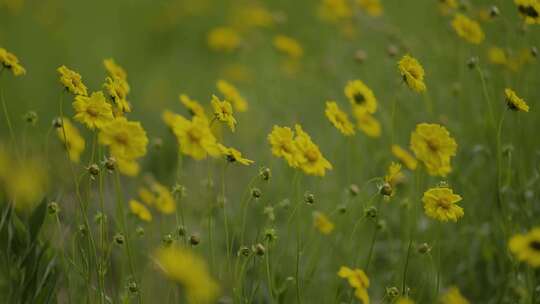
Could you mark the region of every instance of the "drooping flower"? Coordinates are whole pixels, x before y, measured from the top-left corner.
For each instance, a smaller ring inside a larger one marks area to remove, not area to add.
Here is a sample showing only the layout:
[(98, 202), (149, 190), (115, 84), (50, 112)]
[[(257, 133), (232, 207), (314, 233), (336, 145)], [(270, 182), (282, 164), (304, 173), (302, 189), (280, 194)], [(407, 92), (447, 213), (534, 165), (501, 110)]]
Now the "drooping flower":
[(391, 150), (394, 156), (400, 160), (407, 168), (411, 170), (415, 170), (417, 166), (417, 160), (406, 150), (397, 145), (392, 145)]
[(124, 79), (117, 76), (111, 77), (106, 77), (106, 81), (103, 86), (112, 100), (115, 106), (116, 112), (120, 114), (128, 112), (131, 112), (131, 104), (127, 100), (127, 95), (130, 89), (128, 83)]
[(458, 288), (454, 286), (452, 286), (444, 293), (440, 296), (439, 302), (442, 304), (469, 304), (470, 302), (463, 296)]
[(152, 215), (150, 211), (145, 205), (136, 200), (133, 199), (129, 201), (129, 206), (132, 213), (142, 220), (148, 222), (152, 221)]
[(225, 99), (231, 101), (234, 107), (235, 111), (242, 112), (247, 111), (248, 107), (248, 103), (241, 95), (237, 88), (230, 83), (224, 80), (218, 80), (216, 84), (217, 88), (223, 95)]
[(522, 18), (524, 18), (525, 23), (530, 24), (540, 24), (540, 1), (536, 0), (513, 0), (518, 9), (518, 11)]
[(426, 215), (434, 219), (444, 222), (451, 220), (455, 222), (464, 215), (463, 208), (456, 204), (463, 199), (461, 196), (453, 193), (453, 190), (447, 187), (436, 187), (428, 190), (424, 193), (422, 200), (424, 204), (424, 208)]
[(217, 96), (213, 95), (212, 97), (211, 104), (213, 108), (215, 118), (218, 120), (227, 124), (233, 133), (235, 130), (235, 126), (237, 122), (233, 114), (234, 114), (231, 103), (226, 100), (220, 100)]
[(446, 128), (440, 125), (436, 124), (421, 123), (416, 126), (416, 130), (411, 134), (410, 145), (415, 155), (426, 167), (430, 175), (439, 176), (445, 176), (452, 171), (450, 162), (451, 158), (456, 155), (457, 145), (456, 141), (450, 135)]
[(7, 69), (11, 71), (14, 76), (20, 76), (25, 74), (26, 72), (25, 68), (21, 65), (18, 58), (12, 53), (3, 48), (0, 48), (0, 63), (2, 67)]
[(352, 80), (354, 81), (349, 81), (345, 87), (344, 92), (346, 96), (352, 105), (358, 108), (360, 108), (371, 114), (375, 113), (377, 109), (377, 100), (374, 95), (372, 90), (363, 82), (360, 80)]
[(85, 140), (80, 134), (79, 130), (70, 122), (68, 118), (61, 117), (62, 125), (56, 129), (58, 137), (63, 144), (67, 151), (69, 156), (70, 160), (76, 163), (79, 163), (81, 154), (85, 148)]
[(370, 304), (369, 296), (367, 290), (369, 287), (370, 283), (369, 279), (363, 270), (359, 269), (352, 269), (345, 266), (341, 266), (338, 272), (338, 276), (342, 278), (347, 279), (349, 285), (355, 289), (355, 296), (364, 304)]
[(60, 76), (60, 81), (64, 88), (73, 94), (78, 95), (87, 96), (87, 88), (82, 81), (81, 75), (63, 65), (56, 69)]
[(267, 138), (272, 150), (272, 154), (277, 157), (282, 157), (288, 162), (289, 166), (293, 167), (297, 167), (302, 158), (298, 150), (294, 140), (294, 133), (292, 129), (288, 127), (282, 127), (274, 125), (272, 130)]
[(77, 95), (73, 104), (74, 109), (76, 114), (75, 113), (74, 119), (86, 125), (90, 129), (92, 130), (96, 128), (99, 129), (109, 122), (113, 120), (112, 106), (106, 102), (103, 92), (99, 91), (97, 92), (93, 92), (90, 97), (82, 95)]
[(114, 61), (114, 59), (110, 58), (109, 59), (105, 59), (103, 62), (105, 68), (111, 77), (117, 77), (127, 82), (127, 74), (125, 70)]
[(291, 37), (283, 35), (276, 35), (273, 40), (273, 44), (276, 49), (280, 52), (284, 54), (293, 59), (300, 59), (303, 55), (303, 49), (299, 42), (295, 39)]
[(246, 166), (250, 165), (255, 162), (254, 161), (242, 157), (242, 153), (239, 151), (231, 147), (227, 147), (221, 144), (218, 144), (218, 147), (221, 152), (221, 154), (225, 156), (229, 162), (237, 162)]
[(516, 257), (520, 261), (525, 262), (531, 266), (536, 268), (540, 266), (540, 227), (536, 227), (526, 233), (522, 234), (517, 234), (513, 236), (509, 241), (508, 245), (510, 250)]
[(145, 131), (139, 122), (129, 121), (123, 117), (119, 117), (102, 126), (104, 127), (100, 131), (98, 139), (100, 144), (104, 145), (109, 147), (111, 153), (115, 158), (133, 160), (141, 157), (145, 155), (147, 151), (148, 139)]
[(456, 14), (452, 22), (452, 26), (459, 37), (463, 38), (466, 41), (472, 44), (478, 44), (482, 43), (485, 38), (484, 33), (479, 23), (462, 14)]
[(198, 101), (191, 99), (188, 95), (184, 94), (180, 94), (179, 97), (181, 103), (187, 108), (189, 112), (192, 116), (197, 115), (204, 118), (207, 118), (206, 113), (204, 108)]
[(517, 96), (517, 94), (511, 89), (506, 87), (505, 92), (506, 101), (508, 108), (514, 111), (520, 111), (527, 112), (529, 111), (529, 107), (527, 103), (521, 98)]
[(207, 41), (208, 45), (212, 50), (219, 51), (230, 52), (238, 48), (241, 42), (241, 38), (238, 32), (232, 28), (228, 27), (216, 27), (209, 32), (207, 37)]
[(424, 70), (421, 64), (414, 58), (407, 54), (398, 62), (398, 67), (399, 71), (405, 82), (409, 87), (411, 89), (419, 93), (426, 91), (426, 86), (424, 82), (424, 78), (425, 74)]
[(325, 214), (321, 212), (315, 211), (313, 214), (314, 227), (322, 234), (327, 235), (331, 234), (334, 229), (334, 225), (330, 220)]
[(363, 108), (359, 107), (353, 107), (353, 113), (357, 121), (357, 125), (360, 130), (364, 132), (367, 136), (375, 138), (380, 137), (381, 133), (381, 127), (379, 121), (373, 116), (368, 112), (366, 112)]
[(324, 157), (320, 151), (318, 146), (312, 141), (310, 136), (305, 132), (303, 130), (299, 124), (295, 125), (296, 136), (294, 141), (297, 148), (298, 154), (301, 156), (297, 159), (301, 160), (297, 166), (309, 175), (324, 176), (327, 170), (331, 170), (332, 166), (330, 162)]
[(357, 3), (360, 8), (364, 10), (367, 14), (373, 17), (377, 17), (381, 15), (382, 15), (383, 11), (382, 4), (381, 6), (380, 0), (356, 0)]
[(346, 136), (350, 136), (355, 134), (354, 125), (350, 121), (347, 114), (340, 109), (338, 105), (335, 101), (327, 101), (326, 104), (325, 115), (329, 120), (340, 132)]

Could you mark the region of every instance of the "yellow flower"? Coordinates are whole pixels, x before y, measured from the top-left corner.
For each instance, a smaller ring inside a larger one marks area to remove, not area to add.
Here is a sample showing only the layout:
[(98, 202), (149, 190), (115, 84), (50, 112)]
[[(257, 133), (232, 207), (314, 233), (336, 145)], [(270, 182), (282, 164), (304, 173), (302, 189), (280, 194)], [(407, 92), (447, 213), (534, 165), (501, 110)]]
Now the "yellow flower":
[(353, 106), (364, 109), (367, 112), (372, 114), (376, 112), (377, 108), (377, 101), (371, 89), (360, 80), (354, 80), (348, 82), (344, 90), (345, 95)]
[(465, 298), (463, 296), (457, 287), (450, 287), (445, 293), (440, 296), (439, 302), (442, 304), (469, 304), (470, 302)]
[(445, 222), (451, 220), (455, 222), (465, 214), (462, 208), (456, 204), (463, 199), (461, 196), (453, 193), (452, 189), (445, 187), (436, 187), (428, 190), (423, 194), (422, 202), (424, 203), (424, 209), (427, 216), (440, 221)]
[(400, 297), (400, 299), (399, 297), (395, 303), (396, 304), (415, 304), (415, 302), (409, 298), (407, 297)]
[(397, 163), (393, 162), (392, 162), (388, 169), (388, 171), (384, 178), (384, 181), (389, 184), (394, 188), (397, 184), (401, 183), (405, 178), (405, 176), (401, 171), (401, 165)]
[(440, 125), (436, 124), (421, 123), (416, 126), (416, 130), (411, 135), (410, 144), (412, 150), (417, 158), (424, 163), (430, 175), (441, 176), (445, 176), (452, 171), (450, 161), (451, 157), (455, 156), (457, 148), (457, 143), (450, 135), (446, 128)]
[(103, 85), (109, 95), (110, 96), (119, 112), (122, 113), (131, 112), (131, 107), (130, 103), (126, 99), (130, 89), (128, 83), (124, 79), (117, 76), (111, 77), (106, 77), (106, 81), (104, 85)]
[(340, 132), (346, 136), (350, 136), (355, 134), (354, 125), (350, 121), (347, 114), (340, 109), (338, 105), (335, 101), (327, 101), (326, 104), (325, 115), (329, 120)]
[(213, 95), (212, 97), (211, 104), (213, 108), (215, 118), (220, 121), (227, 123), (227, 124), (233, 133), (235, 130), (236, 120), (233, 115), (232, 105), (226, 100), (221, 101), (217, 96)]
[(505, 92), (506, 101), (508, 108), (514, 111), (520, 111), (527, 112), (529, 111), (529, 107), (525, 101), (521, 98), (517, 96), (517, 94), (511, 89), (506, 87)]
[(62, 117), (62, 125), (56, 129), (57, 134), (60, 140), (64, 145), (68, 153), (70, 160), (76, 163), (80, 162), (80, 154), (84, 151), (85, 147), (85, 142), (84, 138), (80, 135), (79, 130), (70, 122), (68, 118)]
[(508, 61), (507, 55), (503, 49), (498, 47), (490, 47), (488, 50), (488, 59), (492, 64), (501, 65), (506, 65)]
[(11, 160), (17, 164), (10, 166), (9, 176), (3, 181), (6, 195), (17, 211), (30, 212), (40, 203), (46, 193), (48, 183), (47, 176), (47, 172), (43, 162), (37, 159), (26, 159), (21, 161)]
[(120, 66), (115, 63), (114, 59), (110, 58), (109, 59), (105, 59), (103, 62), (105, 68), (111, 77), (117, 77), (126, 81), (127, 81), (127, 74), (125, 70)]
[(229, 52), (234, 50), (238, 48), (241, 42), (241, 38), (237, 31), (232, 28), (228, 27), (217, 27), (213, 29), (208, 33), (207, 40), (208, 46), (212, 49), (216, 51), (224, 51)]
[(113, 120), (112, 108), (110, 104), (106, 102), (103, 92), (100, 91), (92, 93), (90, 97), (82, 95), (77, 95), (73, 104), (75, 114), (74, 119), (86, 125), (90, 129), (98, 128), (99, 129), (109, 122)]
[(426, 86), (424, 82), (424, 78), (425, 74), (424, 70), (421, 64), (414, 58), (409, 55), (405, 55), (398, 63), (398, 68), (403, 79), (410, 88), (415, 91), (419, 93), (426, 91)]
[(229, 162), (237, 162), (246, 166), (250, 165), (255, 162), (253, 161), (242, 157), (242, 153), (239, 151), (231, 147), (227, 147), (221, 144), (218, 144), (218, 147), (221, 153), (222, 154), (226, 157)]
[(140, 187), (138, 190), (138, 195), (139, 197), (146, 205), (151, 206), (153, 205), (156, 200), (156, 197), (153, 192), (151, 192), (148, 188), (144, 187)]
[(228, 82), (224, 80), (218, 80), (216, 85), (218, 90), (223, 94), (225, 99), (231, 101), (233, 105), (235, 110), (239, 112), (245, 112), (248, 108), (248, 104), (246, 100), (242, 97), (237, 89), (233, 85)]
[(519, 14), (524, 18), (525, 23), (530, 24), (540, 24), (540, 0), (513, 0), (518, 9)]
[(513, 236), (509, 241), (508, 245), (511, 252), (515, 255), (518, 260), (526, 263), (533, 267), (540, 267), (540, 227), (537, 227), (524, 234), (517, 234)]
[(75, 95), (87, 96), (87, 88), (82, 81), (81, 75), (63, 65), (56, 69), (60, 76), (60, 81), (63, 86), (70, 92)]
[(272, 131), (267, 138), (272, 150), (272, 154), (277, 157), (282, 157), (288, 162), (289, 166), (293, 167), (297, 167), (301, 159), (300, 155), (294, 140), (294, 132), (288, 127), (281, 127), (274, 124)]
[(192, 116), (196, 115), (200, 116), (204, 118), (207, 118), (206, 113), (204, 108), (198, 101), (191, 99), (188, 95), (184, 94), (180, 94), (179, 97), (180, 102), (184, 105)]
[(136, 160), (132, 159), (116, 158), (116, 164), (119, 172), (127, 176), (133, 177), (138, 175), (140, 171), (140, 167)]
[(360, 130), (364, 132), (367, 136), (376, 138), (381, 136), (381, 128), (380, 124), (376, 118), (364, 110), (364, 108), (355, 106), (353, 109), (353, 113), (357, 121), (357, 125)]
[(417, 166), (417, 160), (406, 150), (397, 145), (392, 145), (391, 150), (394, 156), (400, 160), (407, 168), (411, 170), (415, 170)]
[(180, 152), (198, 160), (204, 159), (209, 155), (213, 157), (216, 157), (220, 155), (215, 136), (212, 133), (207, 119), (200, 116), (193, 116), (191, 121), (184, 118), (183, 116), (165, 111), (162, 117), (172, 130), (176, 137), (179, 145)]
[(370, 302), (369, 297), (367, 292), (367, 288), (369, 288), (370, 283), (369, 279), (363, 270), (359, 269), (351, 269), (347, 267), (341, 266), (338, 272), (338, 276), (348, 280), (349, 285), (355, 289), (355, 296), (364, 304), (369, 304)]
[(164, 214), (171, 214), (175, 212), (176, 208), (176, 204), (174, 199), (171, 193), (167, 187), (163, 185), (156, 181), (153, 181), (151, 185), (152, 190), (155, 198), (151, 204), (159, 211)]
[(111, 153), (115, 158), (132, 160), (143, 156), (146, 154), (147, 150), (148, 139), (145, 131), (139, 122), (129, 121), (123, 117), (119, 117), (104, 125), (99, 134), (99, 143), (109, 147)]
[(146, 206), (142, 204), (139, 201), (131, 199), (129, 202), (130, 209), (132, 213), (142, 220), (148, 222), (152, 221), (152, 215), (151, 213)]
[(357, 5), (358, 3), (359, 7), (366, 11), (367, 14), (374, 17), (378, 17), (378, 16), (382, 15), (383, 9), (380, 0), (357, 0)]
[(279, 51), (292, 58), (297, 59), (301, 58), (303, 55), (303, 49), (299, 42), (293, 38), (283, 35), (276, 35), (273, 40), (273, 44), (275, 48)]
[(232, 20), (231, 21), (235, 27), (242, 29), (248, 29), (256, 27), (268, 28), (274, 25), (274, 17), (271, 12), (264, 7), (260, 5), (256, 4), (251, 4), (247, 5), (244, 3), (238, 7), (233, 10)]
[(309, 175), (324, 176), (327, 169), (330, 170), (333, 168), (329, 161), (325, 158), (320, 151), (318, 146), (314, 143), (312, 141), (309, 135), (305, 132), (303, 130), (301, 126), (297, 124), (295, 127), (296, 132), (295, 143), (299, 155), (300, 155), (299, 159), (300, 161), (298, 165), (304, 172)]
[(211, 276), (204, 260), (189, 249), (177, 246), (162, 248), (157, 249), (154, 254), (156, 262), (160, 268), (168, 278), (180, 284), (185, 292), (186, 296), (187, 302), (191, 304), (207, 304), (214, 303), (220, 292), (218, 284)]
[(328, 218), (324, 213), (315, 211), (313, 214), (314, 226), (321, 234), (328, 235), (334, 230), (334, 225)]
[(353, 12), (349, 4), (346, 0), (322, 0), (318, 7), (318, 13), (321, 19), (331, 22), (335, 22), (341, 20), (345, 20), (351, 18)]
[(25, 68), (20, 64), (18, 59), (16, 56), (5, 49), (4, 48), (0, 48), (0, 64), (5, 68), (9, 70), (13, 73), (14, 76), (20, 76), (25, 74), (26, 72)]
[(482, 43), (485, 38), (484, 33), (478, 22), (477, 22), (462, 14), (456, 14), (452, 22), (452, 26), (458, 35), (466, 41), (472, 44), (478, 44)]

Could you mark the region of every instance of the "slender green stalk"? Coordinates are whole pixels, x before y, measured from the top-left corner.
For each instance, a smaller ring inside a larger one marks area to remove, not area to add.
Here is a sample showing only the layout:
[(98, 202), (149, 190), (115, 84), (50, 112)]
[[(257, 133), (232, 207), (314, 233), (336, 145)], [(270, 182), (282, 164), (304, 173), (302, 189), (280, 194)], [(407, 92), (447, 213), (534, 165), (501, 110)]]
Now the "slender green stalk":
[(300, 304), (302, 303), (300, 283), (300, 259), (301, 245), (300, 222), (301, 218), (300, 213), (301, 209), (302, 201), (299, 197), (299, 192), (300, 182), (298, 178), (295, 187), (295, 196), (294, 196), (297, 201), (296, 206), (296, 246), (296, 259), (295, 276), (296, 280), (295, 281), (296, 289), (297, 303)]
[(225, 238), (226, 248), (227, 268), (227, 272), (230, 272), (231, 268), (231, 246), (229, 237), (229, 233), (228, 218), (226, 211), (226, 209), (227, 203), (225, 197), (226, 193), (225, 186), (225, 175), (228, 162), (225, 162), (222, 169), (221, 182), (221, 197), (223, 205), (223, 214), (224, 220)]
[(265, 243), (266, 247), (265, 260), (266, 270), (267, 282), (268, 286), (268, 290), (270, 294), (271, 303), (275, 303), (274, 296), (274, 292), (273, 288), (271, 272), (270, 267), (270, 254), (269, 245), (270, 245), (268, 240), (267, 239)]
[(366, 273), (368, 273), (371, 260), (374, 248), (374, 245), (377, 237), (378, 231), (378, 229), (376, 223), (375, 223), (373, 232), (367, 257), (366, 262), (364, 269)]
[(410, 238), (408, 245), (408, 247), (406, 257), (403, 274), (402, 286), (402, 290), (401, 291), (403, 296), (406, 296), (406, 285), (407, 273), (410, 257), (412, 245), (412, 238)]
[[(9, 112), (4, 98), (3, 91), (3, 86), (0, 86), (0, 96), (2, 104), (4, 116), (13, 145), (14, 147), (16, 140), (14, 130), (11, 122)], [(1, 79), (4, 69), (3, 67), (0, 67), (0, 81), (1, 83)]]
[(491, 99), (489, 96), (487, 88), (483, 71), (482, 71), (478, 65), (476, 65), (476, 69), (480, 77), (482, 88), (483, 94), (488, 106), (489, 120), (488, 119), (489, 124), (493, 127), (495, 126), (495, 119)]

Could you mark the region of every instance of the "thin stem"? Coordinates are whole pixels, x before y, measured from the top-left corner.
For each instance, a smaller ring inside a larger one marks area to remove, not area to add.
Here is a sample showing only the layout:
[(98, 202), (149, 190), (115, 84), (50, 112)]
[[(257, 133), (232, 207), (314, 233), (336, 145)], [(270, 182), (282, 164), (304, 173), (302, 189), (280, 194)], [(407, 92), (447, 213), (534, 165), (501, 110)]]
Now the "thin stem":
[(378, 229), (376, 223), (375, 223), (371, 241), (365, 266), (364, 268), (366, 273), (368, 273), (369, 267), (371, 261), (372, 255), (374, 248), (374, 246), (376, 239), (378, 231)]
[(412, 245), (412, 238), (410, 238), (408, 246), (406, 258), (404, 267), (402, 285), (402, 295), (405, 296), (406, 287), (406, 283), (407, 273), (410, 256)]
[(225, 162), (222, 169), (221, 184), (221, 197), (223, 205), (223, 214), (224, 220), (225, 238), (226, 246), (227, 268), (228, 273), (231, 269), (231, 264), (230, 266), (231, 260), (231, 246), (229, 238), (229, 234), (228, 219), (226, 211), (226, 207), (227, 203), (225, 200), (225, 175), (226, 169), (228, 162)]
[[(11, 140), (14, 146), (16, 141), (13, 127), (11, 123), (10, 116), (7, 107), (4, 97), (3, 92), (3, 88), (4, 87), (0, 86), (0, 96), (2, 104), (4, 116), (8, 127), (8, 130), (10, 134)], [(0, 68), (0, 82), (4, 69), (5, 68)]]
[(476, 69), (480, 77), (484, 97), (488, 105), (489, 120), (489, 124), (494, 127), (495, 125), (495, 121), (493, 109), (491, 99), (489, 96), (483, 72), (478, 65), (476, 65)]
[(270, 293), (271, 303), (274, 303), (274, 296), (271, 272), (270, 271), (270, 267), (269, 246), (269, 242), (270, 241), (266, 240), (266, 252), (265, 257), (266, 271), (267, 281), (269, 293)]

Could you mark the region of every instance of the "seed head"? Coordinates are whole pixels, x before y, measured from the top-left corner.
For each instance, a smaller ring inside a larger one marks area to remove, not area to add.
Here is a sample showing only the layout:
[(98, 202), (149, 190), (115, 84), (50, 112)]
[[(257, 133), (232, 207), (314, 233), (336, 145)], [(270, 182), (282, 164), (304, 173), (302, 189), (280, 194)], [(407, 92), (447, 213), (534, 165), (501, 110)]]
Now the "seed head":
[(119, 245), (123, 245), (125, 241), (125, 237), (121, 233), (117, 233), (114, 237), (114, 239), (115, 243)]

